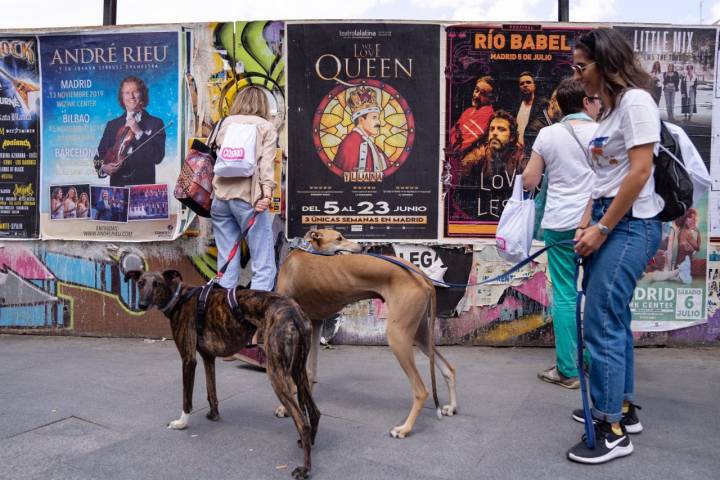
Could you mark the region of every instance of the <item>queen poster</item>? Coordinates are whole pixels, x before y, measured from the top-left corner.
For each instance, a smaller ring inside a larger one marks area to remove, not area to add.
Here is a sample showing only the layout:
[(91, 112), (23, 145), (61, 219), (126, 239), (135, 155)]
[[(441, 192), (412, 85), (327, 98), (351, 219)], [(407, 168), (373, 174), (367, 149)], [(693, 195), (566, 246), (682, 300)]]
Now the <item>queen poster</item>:
[(445, 236), (450, 237), (493, 237), (505, 205), (511, 195), (514, 183), (527, 164), (535, 137), (540, 129), (560, 120), (562, 116), (552, 94), (560, 80), (571, 75), (572, 56), (575, 38), (587, 30), (553, 26), (531, 25), (463, 26), (447, 27), (446, 109), (446, 148), (444, 177), (445, 199)]
[[(180, 164), (178, 123), (180, 80), (180, 37), (178, 31), (134, 31), (123, 33), (67, 34), (40, 37), (40, 48), (42, 88), (42, 160), (41, 233), (44, 238), (141, 241), (173, 239), (177, 232), (177, 201), (170, 199), (169, 214), (161, 218), (146, 216), (141, 221), (127, 222), (127, 215), (115, 215), (112, 222), (102, 215), (82, 215), (78, 212), (127, 211), (127, 192), (135, 185), (156, 185), (164, 191), (177, 180)], [(88, 186), (92, 194), (82, 198), (78, 185)]]
[(288, 29), (288, 197), (288, 237), (301, 236), (312, 226), (336, 229), (352, 239), (437, 239), (439, 168), (439, 58), (440, 27), (435, 25), (369, 23), (289, 25)]
[(0, 241), (8, 239), (38, 238), (39, 161), (39, 133), (38, 128), (40, 104), (39, 98), (40, 86), (36, 39), (32, 37), (1, 37), (0, 42)]

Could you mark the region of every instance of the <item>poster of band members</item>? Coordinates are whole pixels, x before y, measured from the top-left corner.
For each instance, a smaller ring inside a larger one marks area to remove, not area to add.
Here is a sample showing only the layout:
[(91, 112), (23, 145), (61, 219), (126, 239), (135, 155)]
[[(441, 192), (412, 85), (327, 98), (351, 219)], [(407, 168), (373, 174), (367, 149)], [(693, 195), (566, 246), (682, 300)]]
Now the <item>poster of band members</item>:
[(288, 100), (289, 104), (288, 133), (288, 237), (302, 236), (312, 225), (335, 228), (352, 239), (437, 239), (439, 167), (439, 59), (440, 25), (366, 23), (342, 24), (288, 24)]
[[(660, 109), (661, 118), (682, 128), (697, 149), (706, 166), (710, 165), (712, 129), (712, 109), (715, 86), (715, 66), (716, 32), (715, 28), (672, 28), (623, 26), (615, 28), (623, 33), (633, 47), (642, 65), (654, 78), (653, 95)], [(705, 322), (707, 252), (709, 227), (708, 222), (708, 194), (696, 202), (686, 215), (664, 225), (660, 248), (638, 283), (631, 306), (633, 313), (633, 329), (640, 331), (664, 331)]]
[[(128, 203), (134, 186), (157, 185), (155, 189), (143, 191), (167, 192), (177, 179), (180, 165), (178, 122), (180, 69), (180, 38), (178, 30), (96, 34), (66, 34), (40, 37), (40, 50), (42, 81), (42, 164), (41, 231), (44, 238), (136, 241), (169, 240), (175, 237), (178, 205), (174, 198), (170, 198), (169, 215), (147, 215), (148, 209), (134, 211), (130, 218), (137, 221), (128, 222)], [(85, 199), (81, 199), (77, 184), (89, 186)], [(81, 217), (78, 212), (87, 208), (82, 201), (89, 201), (89, 214)], [(63, 195), (58, 203), (54, 195)]]
[(35, 37), (0, 37), (0, 240), (36, 238), (38, 234), (39, 164), (39, 95), (40, 89), (37, 46)]
[(445, 236), (450, 237), (493, 237), (505, 204), (510, 197), (516, 176), (521, 173), (529, 158), (533, 142), (540, 129), (560, 120), (561, 114), (551, 94), (561, 79), (571, 76), (572, 55), (575, 38), (587, 30), (535, 25), (507, 25), (503, 26), (451, 26), (447, 28), (446, 109), (446, 148), (444, 177), (445, 199)]

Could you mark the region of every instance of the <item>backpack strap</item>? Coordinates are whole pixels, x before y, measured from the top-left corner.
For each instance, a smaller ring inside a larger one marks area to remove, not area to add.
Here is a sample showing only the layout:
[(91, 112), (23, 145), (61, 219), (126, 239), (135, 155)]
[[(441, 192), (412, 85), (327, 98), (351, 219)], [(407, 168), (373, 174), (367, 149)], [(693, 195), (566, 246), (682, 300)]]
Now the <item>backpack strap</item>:
[(595, 172), (595, 169), (588, 151), (586, 147), (584, 147), (578, 138), (574, 130), (570, 124), (566, 122), (561, 122), (561, 123), (575, 140), (581, 149), (585, 157), (590, 168)]
[(223, 123), (227, 117), (223, 117), (215, 126), (215, 127), (208, 138), (207, 144), (210, 149), (214, 150), (217, 148), (216, 140), (220, 130)]

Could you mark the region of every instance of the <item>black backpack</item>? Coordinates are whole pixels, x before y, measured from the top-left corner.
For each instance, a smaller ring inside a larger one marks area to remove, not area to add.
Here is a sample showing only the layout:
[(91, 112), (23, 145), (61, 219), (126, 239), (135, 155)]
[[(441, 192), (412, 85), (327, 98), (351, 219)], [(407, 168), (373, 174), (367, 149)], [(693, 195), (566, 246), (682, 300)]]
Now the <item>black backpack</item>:
[(693, 201), (693, 183), (685, 167), (679, 144), (663, 122), (661, 122), (661, 136), (658, 154), (654, 156), (655, 172), (654, 170), (655, 192), (661, 196), (665, 203), (663, 210), (658, 214), (658, 218), (664, 222), (675, 220), (685, 214), (692, 205)]

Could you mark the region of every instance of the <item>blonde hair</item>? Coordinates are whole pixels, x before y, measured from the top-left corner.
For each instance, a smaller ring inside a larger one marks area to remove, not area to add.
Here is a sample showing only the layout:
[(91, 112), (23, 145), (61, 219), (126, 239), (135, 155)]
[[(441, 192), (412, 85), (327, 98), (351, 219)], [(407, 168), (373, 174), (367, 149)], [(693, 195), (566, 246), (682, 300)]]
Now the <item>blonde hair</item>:
[(267, 120), (269, 112), (269, 104), (264, 90), (256, 86), (248, 86), (239, 91), (235, 97), (230, 110), (230, 115), (252, 115), (261, 117)]

